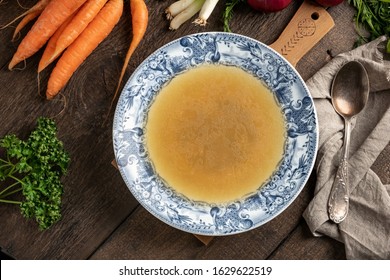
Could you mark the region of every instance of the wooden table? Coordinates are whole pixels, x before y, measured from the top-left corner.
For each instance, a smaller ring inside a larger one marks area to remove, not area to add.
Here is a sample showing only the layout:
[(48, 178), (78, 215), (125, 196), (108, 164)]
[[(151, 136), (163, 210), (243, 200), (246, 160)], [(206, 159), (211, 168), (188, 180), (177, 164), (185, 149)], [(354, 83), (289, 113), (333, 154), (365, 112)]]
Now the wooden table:
[[(177, 230), (163, 223), (147, 212), (132, 196), (119, 173), (111, 164), (114, 157), (112, 145), (112, 111), (109, 116), (109, 124), (102, 125), (109, 107), (128, 45), (132, 27), (128, 1), (125, 1), (124, 14), (112, 33), (93, 53), (77, 71), (62, 93), (68, 102), (63, 110), (63, 97), (48, 102), (38, 94), (36, 70), (42, 51), (28, 60), (23, 70), (8, 71), (7, 66), (20, 40), (11, 42), (13, 28), (0, 29), (0, 137), (12, 133), (24, 138), (29, 134), (39, 116), (56, 116), (60, 137), (71, 156), (70, 170), (63, 181), (65, 190), (62, 207), (63, 219), (49, 230), (41, 232), (34, 221), (24, 219), (15, 205), (0, 204), (0, 247), (18, 259), (345, 259), (344, 245), (327, 237), (316, 238), (311, 235), (302, 215), (313, 195), (315, 180), (314, 173), (300, 195), (286, 211), (265, 225), (242, 234), (215, 238), (206, 246), (191, 234)], [(167, 22), (163, 14), (164, 10), (173, 0), (145, 0), (149, 8), (150, 21), (146, 35), (127, 68), (125, 78), (129, 77), (134, 70), (144, 59), (158, 48), (176, 38), (201, 31), (222, 31), (221, 13), (224, 7), (223, 2), (219, 3), (206, 28), (197, 26), (188, 22), (176, 31), (169, 31)], [(304, 79), (308, 79), (335, 55), (352, 49), (356, 38), (353, 21), (354, 9), (345, 3), (328, 9), (335, 22), (335, 27), (297, 64), (297, 69)], [(289, 7), (279, 13), (265, 14), (254, 11), (244, 4), (236, 9), (231, 25), (233, 31), (256, 39), (267, 44), (274, 42), (303, 1), (294, 1)], [(8, 22), (23, 11), (15, 1), (4, 1), (0, 6), (0, 25)], [(383, 180), (389, 182), (389, 167), (390, 149), (386, 148), (373, 167)], [(45, 87), (52, 66), (39, 76), (42, 91)], [(29, 7), (31, 1), (18, 1)]]

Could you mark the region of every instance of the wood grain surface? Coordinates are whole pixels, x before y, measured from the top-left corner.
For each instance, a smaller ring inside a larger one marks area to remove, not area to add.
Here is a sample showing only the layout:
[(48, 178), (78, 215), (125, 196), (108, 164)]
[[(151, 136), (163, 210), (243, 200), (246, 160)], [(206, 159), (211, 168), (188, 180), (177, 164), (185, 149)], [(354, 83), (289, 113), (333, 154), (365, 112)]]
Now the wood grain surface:
[[(84, 62), (55, 100), (47, 101), (41, 96), (45, 89), (52, 65), (40, 75), (40, 93), (36, 71), (42, 51), (27, 60), (20, 70), (9, 71), (7, 66), (21, 39), (11, 42), (14, 27), (0, 29), (0, 137), (12, 133), (25, 138), (33, 128), (38, 117), (43, 116), (55, 117), (58, 127), (59, 135), (71, 157), (70, 169), (63, 181), (65, 189), (62, 206), (63, 219), (47, 231), (41, 232), (34, 221), (24, 219), (16, 206), (0, 204), (0, 247), (18, 259), (341, 259), (345, 258), (343, 244), (329, 238), (315, 238), (310, 233), (302, 215), (313, 195), (315, 180), (314, 173), (300, 195), (287, 210), (268, 223), (254, 230), (241, 234), (215, 238), (206, 246), (191, 234), (180, 231), (165, 224), (147, 212), (130, 193), (119, 173), (111, 164), (114, 157), (112, 142), (112, 120), (114, 113), (108, 111), (131, 35), (132, 29), (129, 2), (125, 1), (124, 15), (113, 31)], [(126, 80), (143, 60), (158, 48), (171, 41), (184, 35), (205, 31), (223, 31), (221, 17), (224, 6), (222, 1), (217, 6), (206, 27), (200, 27), (187, 22), (176, 31), (169, 31), (163, 10), (174, 0), (146, 0), (149, 11), (150, 21), (146, 35), (131, 60), (125, 75)], [(353, 23), (354, 10), (346, 2), (328, 10), (335, 22), (335, 27), (298, 62), (296, 69), (306, 81), (335, 55), (352, 49), (356, 36)], [(291, 5), (281, 12), (268, 14), (253, 11), (246, 5), (238, 6), (231, 22), (232, 31), (269, 44), (275, 41), (303, 1), (294, 1)], [(0, 26), (24, 11), (16, 1), (4, 1), (0, 6)], [(390, 181), (390, 148), (387, 148), (374, 165), (374, 169), (385, 182)], [(30, 6), (33, 1), (20, 0), (21, 5)], [(21, 38), (25, 34), (30, 25), (22, 31)], [(103, 124), (107, 116), (108, 122)]]

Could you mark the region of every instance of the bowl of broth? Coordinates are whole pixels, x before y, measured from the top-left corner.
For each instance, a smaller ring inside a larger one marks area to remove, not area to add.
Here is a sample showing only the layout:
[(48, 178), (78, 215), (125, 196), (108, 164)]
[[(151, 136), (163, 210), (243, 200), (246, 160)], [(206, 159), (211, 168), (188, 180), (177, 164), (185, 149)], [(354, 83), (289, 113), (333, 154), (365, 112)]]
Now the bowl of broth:
[(171, 226), (191, 233), (205, 235), (224, 235), (235, 234), (253, 229), (269, 221), (285, 210), (299, 194), (310, 176), (314, 164), (318, 141), (317, 118), (312, 98), (303, 80), (292, 66), (281, 56), (271, 48), (253, 39), (241, 35), (221, 32), (209, 32), (189, 35), (168, 43), (149, 56), (134, 72), (126, 84), (118, 101), (113, 124), (113, 139), (115, 158), (124, 181), (135, 198), (153, 215)]

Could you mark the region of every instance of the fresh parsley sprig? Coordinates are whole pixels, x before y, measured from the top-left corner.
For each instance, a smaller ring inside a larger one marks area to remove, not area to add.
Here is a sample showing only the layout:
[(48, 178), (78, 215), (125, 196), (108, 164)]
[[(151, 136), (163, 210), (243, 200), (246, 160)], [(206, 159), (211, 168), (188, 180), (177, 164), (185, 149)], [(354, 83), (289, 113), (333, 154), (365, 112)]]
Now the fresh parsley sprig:
[[(4, 157), (0, 159), (0, 202), (18, 204), (23, 215), (27, 218), (35, 218), (38, 224), (40, 229), (44, 230), (50, 227), (61, 218), (61, 199), (63, 192), (63, 186), (60, 179), (66, 173), (70, 159), (68, 154), (64, 149), (63, 144), (56, 136), (57, 129), (54, 121), (48, 118), (38, 118), (36, 129), (30, 134), (26, 141), (22, 141), (16, 135), (8, 135), (0, 140), (0, 146), (4, 151)], [(16, 193), (21, 193), (22, 200), (12, 200), (8, 197), (15, 197)]]
[[(390, 38), (390, 0), (372, 0), (368, 1), (360, 0), (348, 0), (349, 3), (355, 7), (357, 11), (355, 17), (356, 24), (360, 37), (358, 44), (361, 43), (368, 42), (383, 35), (388, 35)], [(359, 32), (361, 25), (370, 33), (370, 36), (366, 37)], [(390, 53), (390, 39), (387, 44), (387, 52)]]

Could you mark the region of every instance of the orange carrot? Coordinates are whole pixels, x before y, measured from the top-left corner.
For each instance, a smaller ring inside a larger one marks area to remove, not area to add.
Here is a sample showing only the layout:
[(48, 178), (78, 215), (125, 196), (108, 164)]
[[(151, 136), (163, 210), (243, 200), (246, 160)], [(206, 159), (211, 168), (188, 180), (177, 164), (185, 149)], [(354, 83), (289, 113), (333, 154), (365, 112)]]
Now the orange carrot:
[(47, 67), (51, 62), (55, 60), (58, 56), (54, 56), (55, 51), (56, 49), (56, 45), (63, 31), (68, 25), (75, 16), (77, 14), (75, 13), (69, 17), (56, 31), (51, 37), (48, 41), (38, 66), (38, 73), (39, 73)]
[(87, 26), (94, 18), (102, 8), (108, 0), (88, 0), (80, 9), (76, 15), (70, 23), (66, 27), (58, 39), (55, 50), (52, 55), (54, 56), (50, 60), (53, 60), (56, 58), (74, 41)]
[[(32, 13), (38, 12), (38, 11), (42, 12), (43, 10), (51, 0), (39, 0), (35, 5), (20, 15), (18, 16), (10, 22), (2, 27), (1, 28), (1, 29), (5, 28), (9, 26), (15, 22), (19, 19), (27, 16)], [(17, 33), (16, 31), (15, 33)]]
[(42, 10), (36, 10), (24, 16), (24, 17), (19, 23), (16, 27), (12, 38), (12, 41), (14, 41), (17, 35), (29, 22), (33, 20), (41, 14)]
[(132, 55), (142, 39), (146, 31), (148, 23), (148, 10), (144, 0), (130, 0), (130, 7), (132, 19), (132, 34), (133, 36), (128, 50), (125, 59), (121, 72), (117, 87), (111, 104), (111, 108), (116, 97), (118, 93), (128, 64)]
[(77, 10), (86, 0), (51, 0), (41, 14), (25, 37), (21, 42), (8, 67), (10, 71), (15, 65), (31, 56), (37, 52), (48, 40), (67, 18)]
[(50, 76), (48, 83), (46, 94), (47, 99), (52, 99), (65, 85), (69, 80), (73, 74), (82, 63), (103, 40), (107, 37), (119, 20), (123, 11), (123, 0), (110, 0), (100, 11), (96, 16), (77, 38), (65, 51), (57, 63)]

